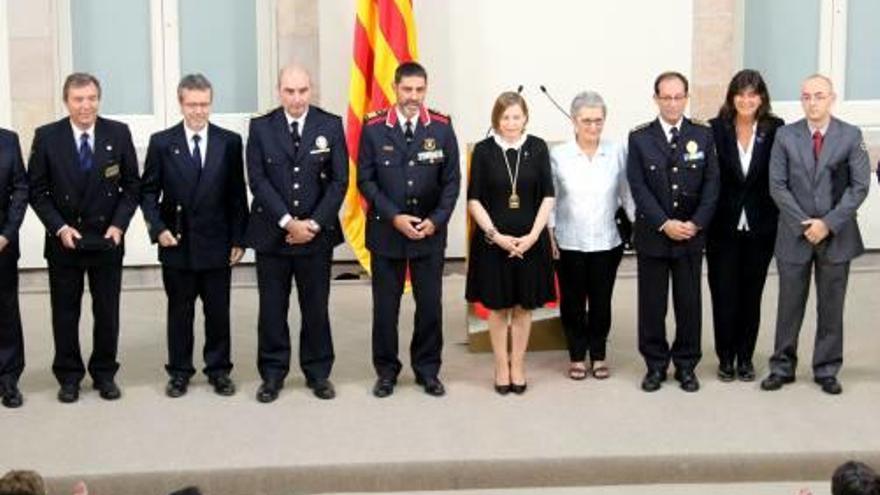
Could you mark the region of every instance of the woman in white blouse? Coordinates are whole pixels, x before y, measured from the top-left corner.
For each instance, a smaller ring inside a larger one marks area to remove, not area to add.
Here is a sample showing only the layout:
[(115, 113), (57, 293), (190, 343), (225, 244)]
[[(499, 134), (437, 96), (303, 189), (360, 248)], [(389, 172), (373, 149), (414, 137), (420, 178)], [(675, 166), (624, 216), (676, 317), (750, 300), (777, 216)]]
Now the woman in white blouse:
[(626, 149), (621, 145), (601, 137), (606, 115), (606, 107), (601, 95), (587, 90), (574, 97), (570, 111), (574, 128), (574, 139), (556, 147), (550, 152), (556, 199), (555, 208), (549, 222), (554, 258), (558, 259), (557, 270), (561, 299), (560, 311), (570, 356), (569, 378), (577, 380), (585, 379), (588, 373), (586, 362), (587, 350), (590, 356), (590, 374), (599, 379), (607, 378), (610, 374), (606, 361), (606, 343), (611, 323), (611, 300), (618, 267), (622, 257), (623, 245), (616, 226), (615, 213), (622, 205), (631, 221), (634, 214), (634, 205), (626, 179)]

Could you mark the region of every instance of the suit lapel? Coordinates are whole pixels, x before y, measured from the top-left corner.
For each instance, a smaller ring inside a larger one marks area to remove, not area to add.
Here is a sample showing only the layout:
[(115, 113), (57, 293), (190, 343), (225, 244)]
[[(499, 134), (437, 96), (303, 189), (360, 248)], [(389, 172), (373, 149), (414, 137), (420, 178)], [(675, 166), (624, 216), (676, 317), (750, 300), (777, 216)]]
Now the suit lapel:
[(64, 183), (74, 185), (70, 189), (72, 204), (79, 205), (81, 201), (84, 190), (84, 183), (79, 170), (78, 153), (77, 144), (74, 137), (70, 119), (66, 118), (58, 122), (54, 138), (57, 151), (57, 156), (59, 160), (58, 172), (64, 175)]
[(306, 116), (301, 134), (301, 140), (298, 151), (296, 155), (296, 162), (300, 163), (303, 158), (308, 155), (310, 149), (315, 140), (319, 125), (313, 108), (310, 108), (309, 112)]
[(662, 176), (662, 182), (668, 184), (668, 175), (667, 170), (671, 156), (671, 151), (669, 143), (658, 119), (651, 124), (650, 133), (654, 141), (655, 145), (667, 159), (667, 163), (662, 163), (657, 165), (657, 173)]
[[(752, 163), (749, 164), (749, 170), (748, 174), (743, 174), (742, 163), (739, 151), (739, 144), (736, 127), (734, 123), (725, 120), (724, 124), (726, 132), (726, 146), (729, 151), (729, 156), (732, 156), (731, 164), (734, 168), (734, 172), (741, 183), (747, 182), (747, 175), (752, 175)], [(753, 158), (755, 149), (753, 148), (752, 153)]]
[(801, 120), (798, 124), (797, 139), (800, 141), (797, 147), (800, 154), (803, 168), (806, 175), (811, 181), (815, 180), (816, 174), (816, 161), (813, 154), (812, 140), (806, 120)]
[[(282, 148), (291, 160), (296, 161), (296, 155), (294, 151), (289, 125), (283, 108), (280, 108), (275, 111), (273, 118), (276, 137), (279, 141)], [(302, 148), (302, 142), (299, 147)]]
[(840, 140), (838, 138), (839, 126), (836, 120), (832, 118), (829, 124), (823, 139), (823, 143), (816, 169), (816, 175), (815, 179), (818, 181), (819, 177), (825, 173), (834, 154), (836, 146), (838, 145)]
[(206, 191), (210, 188), (222, 164), (222, 157), (224, 153), (226, 143), (220, 134), (212, 124), (209, 124), (208, 131), (207, 146), (204, 164), (200, 177), (196, 186), (193, 202), (193, 208), (196, 208)]
[[(105, 171), (109, 165), (114, 165), (119, 168), (119, 163), (108, 164), (109, 157), (114, 150), (112, 141), (108, 135), (106, 126), (101, 118), (98, 118), (95, 125), (93, 160), (92, 168), (87, 175), (85, 190), (83, 194), (83, 204), (88, 204), (98, 189), (105, 176)], [(121, 174), (121, 169), (117, 171)]]
[[(173, 161), (171, 168), (173, 169), (172, 173), (177, 175), (180, 180), (188, 184), (194, 184), (197, 180), (193, 166), (185, 133), (182, 122), (172, 129), (172, 134), (169, 145), (169, 152)], [(187, 202), (190, 199), (186, 198)]]

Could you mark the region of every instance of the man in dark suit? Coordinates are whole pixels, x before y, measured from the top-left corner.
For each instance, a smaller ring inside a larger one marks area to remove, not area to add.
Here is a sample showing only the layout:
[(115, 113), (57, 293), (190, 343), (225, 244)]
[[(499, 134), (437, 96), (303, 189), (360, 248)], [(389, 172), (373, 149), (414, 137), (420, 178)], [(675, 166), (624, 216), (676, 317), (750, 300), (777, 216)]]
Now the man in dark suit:
[[(665, 380), (670, 360), (675, 364), (675, 377), (684, 391), (695, 392), (700, 388), (694, 371), (701, 357), (701, 267), (706, 228), (712, 218), (719, 192), (719, 172), (712, 135), (708, 125), (683, 117), (688, 100), (688, 81), (681, 73), (665, 72), (657, 77), (654, 84), (654, 99), (660, 114), (658, 118), (634, 129), (629, 136), (627, 175), (637, 209), (634, 236), (638, 267), (638, 328), (639, 350), (646, 362), (647, 372), (640, 386), (647, 392), (657, 391)], [(673, 302), (676, 324), (676, 338), (671, 348), (667, 342), (665, 325), (670, 275), (672, 279)]]
[(22, 406), (23, 398), (17, 384), (24, 367), (24, 349), (18, 297), (18, 266), (19, 252), (18, 233), (27, 208), (28, 189), (18, 136), (10, 131), (0, 128), (0, 396), (5, 407), (16, 408)]
[(28, 169), (31, 205), (46, 228), (44, 255), (48, 262), (55, 354), (52, 370), (61, 386), (57, 399), (68, 404), (78, 400), (80, 383), (86, 371), (81, 355), (79, 341), (79, 324), (84, 277), (88, 275), (94, 321), (92, 354), (88, 364), (88, 370), (101, 397), (108, 401), (122, 396), (114, 380), (119, 365), (116, 359), (119, 333), (119, 304), (125, 231), (138, 204), (140, 183), (135, 152), (128, 126), (97, 116), (101, 94), (99, 81), (90, 74), (74, 73), (67, 77), (63, 87), (63, 98), (70, 116), (38, 128), (35, 133)]
[(416, 305), (413, 337), (410, 348), (412, 366), (418, 383), (431, 396), (443, 396), (446, 390), (439, 378), (442, 348), (442, 279), (448, 222), (459, 193), (460, 169), (457, 141), (449, 117), (423, 107), (427, 86), (427, 73), (421, 65), (409, 61), (396, 68), (393, 87), (397, 98), (394, 106), (367, 117), (361, 136), (358, 161), (358, 187), (369, 204), (366, 229), (366, 244), (371, 253), (373, 308), (373, 362), (378, 378), (373, 389), (374, 395), (381, 398), (391, 395), (402, 366), (398, 358), (398, 320), (400, 300), (408, 270)]
[(180, 397), (186, 393), (190, 378), (196, 373), (193, 364), (193, 322), (196, 297), (202, 299), (205, 319), (204, 371), (217, 394), (227, 396), (235, 394), (235, 386), (229, 375), (232, 368), (230, 356), (230, 288), (231, 266), (239, 262), (244, 253), (244, 235), (247, 222), (247, 202), (241, 136), (209, 122), (213, 92), (210, 82), (201, 73), (184, 76), (178, 85), (178, 98), (183, 118), (182, 122), (151, 137), (146, 159), (142, 187), (142, 208), (152, 243), (159, 243), (159, 255), (168, 302), (167, 318), (168, 362), (166, 369), (170, 377), (165, 391), (169, 397)]
[(843, 311), (850, 261), (862, 253), (864, 248), (856, 217), (857, 209), (867, 196), (870, 180), (870, 163), (861, 130), (833, 117), (831, 111), (836, 98), (831, 80), (821, 75), (814, 75), (804, 81), (800, 92), (805, 118), (779, 129), (771, 152), (770, 167), (770, 192), (780, 211), (775, 248), (779, 281), (775, 346), (770, 362), (770, 375), (760, 384), (763, 390), (776, 390), (794, 381), (797, 364), (797, 344), (806, 306), (812, 273), (815, 266), (817, 311), (818, 317), (812, 365), (814, 380), (828, 394), (839, 394), (843, 390), (836, 377), (843, 362)]
[(301, 317), (299, 360), (308, 386), (319, 399), (332, 399), (336, 392), (329, 378), (334, 358), (328, 310), (331, 265), (333, 250), (343, 239), (338, 213), (348, 184), (348, 156), (341, 118), (311, 104), (311, 83), (309, 74), (300, 66), (287, 66), (279, 73), (278, 90), (281, 107), (251, 121), (246, 153), (250, 186), (254, 196), (246, 241), (256, 251), (259, 304), (259, 346), (258, 367), (263, 381), (257, 393), (259, 402), (272, 402), (277, 398), (289, 369), (290, 355), (290, 333), (287, 321), (292, 279), (295, 279)]

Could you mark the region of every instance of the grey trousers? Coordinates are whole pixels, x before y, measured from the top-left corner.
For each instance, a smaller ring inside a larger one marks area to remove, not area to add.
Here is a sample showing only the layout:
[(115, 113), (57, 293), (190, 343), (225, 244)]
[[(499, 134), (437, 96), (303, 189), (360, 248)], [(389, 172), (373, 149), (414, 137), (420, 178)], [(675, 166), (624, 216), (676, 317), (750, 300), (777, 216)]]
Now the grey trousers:
[(832, 263), (815, 254), (808, 263), (790, 263), (777, 260), (779, 279), (779, 291), (774, 352), (770, 359), (770, 373), (785, 377), (794, 377), (797, 365), (797, 345), (806, 307), (812, 273), (815, 268), (816, 300), (818, 316), (812, 365), (814, 377), (818, 379), (836, 376), (843, 362), (843, 312), (850, 262)]

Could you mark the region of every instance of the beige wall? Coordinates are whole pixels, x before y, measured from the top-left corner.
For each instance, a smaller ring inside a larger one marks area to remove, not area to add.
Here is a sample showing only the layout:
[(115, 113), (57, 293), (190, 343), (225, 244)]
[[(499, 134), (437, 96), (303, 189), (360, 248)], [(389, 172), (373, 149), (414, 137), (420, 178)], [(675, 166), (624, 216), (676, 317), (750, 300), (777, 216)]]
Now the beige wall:
[[(692, 85), (691, 115), (704, 119), (715, 115), (731, 75), (738, 69), (737, 33), (738, 0), (626, 0), (578, 2), (567, 0), (432, 0), (414, 0), (421, 56), (431, 75), (429, 104), (452, 115), (462, 148), (485, 135), (490, 105), (498, 92), (525, 84), (524, 94), (531, 107), (530, 131), (554, 142), (570, 137), (568, 122), (545, 99), (537, 87), (545, 84), (565, 108), (576, 91), (595, 88), (605, 96), (610, 110), (606, 134), (611, 138), (624, 139), (629, 128), (654, 116), (650, 85), (656, 72), (676, 68), (690, 77)], [(354, 0), (264, 0), (276, 3), (273, 69), (295, 60), (312, 70), (317, 102), (334, 113), (346, 113), (355, 4)], [(56, 0), (1, 0), (7, 3), (11, 124), (20, 133), (26, 153), (35, 127), (61, 116)], [(155, 258), (138, 215), (130, 231), (128, 264), (152, 264)], [(874, 187), (860, 217), (870, 246), (880, 247), (880, 195)], [(22, 237), (28, 241), (22, 266), (41, 266), (42, 229), (32, 212), (27, 218)], [(465, 256), (463, 200), (452, 217), (449, 256)], [(865, 129), (875, 162), (880, 156), (880, 129)], [(337, 257), (351, 259), (350, 250), (342, 246)], [(678, 27), (658, 31), (657, 25)]]

